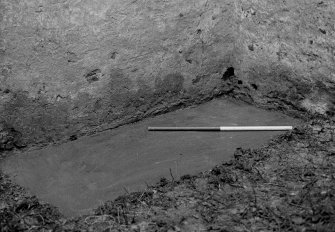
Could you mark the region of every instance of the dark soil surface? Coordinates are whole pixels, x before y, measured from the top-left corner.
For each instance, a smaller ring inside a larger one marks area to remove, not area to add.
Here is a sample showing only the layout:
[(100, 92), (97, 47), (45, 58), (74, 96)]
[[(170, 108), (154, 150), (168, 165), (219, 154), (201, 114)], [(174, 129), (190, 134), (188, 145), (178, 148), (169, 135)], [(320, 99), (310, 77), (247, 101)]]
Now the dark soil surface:
[(91, 136), (86, 136), (67, 143), (29, 151), (16, 151), (0, 163), (0, 169), (11, 177), (11, 180), (42, 200), (56, 206), (65, 217), (74, 217), (88, 214), (102, 202), (115, 199), (125, 193), (125, 189), (130, 192), (144, 190), (148, 183), (152, 185), (164, 177), (169, 178), (171, 172), (177, 180), (183, 175), (192, 175), (211, 169), (215, 165), (232, 158), (236, 148), (257, 148), (268, 143), (272, 138), (284, 132), (226, 132), (222, 133), (204, 132), (155, 132), (147, 131), (147, 126), (202, 126), (211, 125), (244, 126), (251, 125), (255, 126), (298, 125), (302, 122), (277, 112), (265, 111), (243, 102), (231, 101), (227, 99), (216, 99), (195, 107), (190, 107), (172, 112)]
[(254, 150), (237, 149), (233, 160), (217, 166), (210, 170), (194, 176), (184, 175), (178, 181), (172, 174), (169, 180), (163, 179), (154, 186), (148, 186), (144, 192), (127, 193), (113, 201), (106, 202), (95, 210), (95, 214), (69, 219), (62, 217), (55, 208), (47, 204), (41, 203), (34, 197), (27, 195), (23, 189), (10, 182), (7, 176), (1, 176), (0, 202), (0, 224), (1, 231), (115, 231), (335, 231), (335, 125), (333, 121), (319, 120), (314, 119), (309, 121), (304, 127), (296, 128), (292, 131), (278, 137), (262, 148)]

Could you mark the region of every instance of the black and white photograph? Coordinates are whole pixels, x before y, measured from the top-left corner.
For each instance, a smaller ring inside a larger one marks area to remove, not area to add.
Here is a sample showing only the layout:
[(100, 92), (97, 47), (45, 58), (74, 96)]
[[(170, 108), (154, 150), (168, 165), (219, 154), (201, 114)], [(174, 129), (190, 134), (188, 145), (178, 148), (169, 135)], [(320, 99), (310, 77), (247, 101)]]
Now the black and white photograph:
[(335, 232), (335, 0), (0, 0), (0, 232), (194, 232)]

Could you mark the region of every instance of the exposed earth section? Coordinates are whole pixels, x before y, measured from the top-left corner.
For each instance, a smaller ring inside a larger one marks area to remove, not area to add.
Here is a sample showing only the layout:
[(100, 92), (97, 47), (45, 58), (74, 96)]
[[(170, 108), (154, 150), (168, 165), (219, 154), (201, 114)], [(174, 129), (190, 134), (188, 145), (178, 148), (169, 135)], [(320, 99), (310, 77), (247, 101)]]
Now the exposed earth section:
[(0, 158), (7, 158), (14, 151), (27, 151), (42, 146), (77, 140), (81, 137), (114, 128), (191, 105), (196, 105), (220, 96), (237, 99), (265, 109), (279, 111), (304, 120), (304, 125), (279, 137), (260, 149), (237, 149), (233, 159), (197, 175), (178, 176), (173, 174), (152, 186), (148, 184), (145, 191), (129, 192), (115, 200), (103, 203), (91, 214), (70, 219), (63, 216), (54, 206), (44, 203), (13, 182), (0, 170), (0, 231), (235, 231), (335, 231), (335, 143), (334, 139), (335, 105), (335, 2), (331, 0), (173, 0), (166, 1), (157, 0), (0, 0)]
[(296, 110), (334, 116), (335, 83), (334, 60), (335, 43), (334, 39), (335, 3), (331, 0), (289, 0), (285, 1), (269, 0), (226, 0), (202, 1), (181, 0), (165, 1), (149, 0), (123, 1), (119, 0), (105, 1), (95, 0), (75, 1), (18, 1), (2, 0), (0, 9), (1, 19), (0, 58), (0, 120), (22, 134), (22, 144), (48, 144), (115, 127), (188, 105), (198, 104), (219, 95), (234, 95), (244, 100), (275, 109)]

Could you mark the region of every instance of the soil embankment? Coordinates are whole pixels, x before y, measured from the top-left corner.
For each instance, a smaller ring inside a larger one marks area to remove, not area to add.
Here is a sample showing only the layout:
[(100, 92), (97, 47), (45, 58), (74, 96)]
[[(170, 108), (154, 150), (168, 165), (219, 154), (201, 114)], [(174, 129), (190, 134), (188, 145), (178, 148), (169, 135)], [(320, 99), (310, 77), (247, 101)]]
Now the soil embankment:
[(334, 116), (335, 83), (334, 56), (334, 15), (335, 3), (331, 0), (289, 0), (285, 1), (269, 0), (217, 0), (209, 1), (175, 0), (164, 2), (154, 0), (146, 1), (100, 0), (70, 1), (14, 1), (4, 0), (0, 2), (1, 26), (0, 51), (0, 120), (21, 134), (21, 144), (48, 144), (60, 141), (67, 141), (74, 137), (108, 129), (188, 105), (198, 104), (220, 95), (240, 95), (244, 100), (277, 109), (306, 111)]

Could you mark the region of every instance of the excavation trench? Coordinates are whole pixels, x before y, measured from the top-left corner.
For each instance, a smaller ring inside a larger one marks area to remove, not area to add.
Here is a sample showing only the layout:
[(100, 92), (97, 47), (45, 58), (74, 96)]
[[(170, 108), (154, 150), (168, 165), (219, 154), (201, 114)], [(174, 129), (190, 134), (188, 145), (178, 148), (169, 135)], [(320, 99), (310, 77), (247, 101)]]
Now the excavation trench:
[(257, 148), (282, 132), (151, 132), (147, 131), (147, 126), (198, 126), (275, 125), (298, 125), (299, 121), (277, 112), (271, 112), (259, 109), (244, 103), (221, 99), (217, 99), (202, 105), (173, 112), (92, 136), (84, 137), (64, 144), (12, 155), (1, 163), (1, 167), (4, 172), (10, 175), (15, 182), (23, 186), (33, 194), (37, 195), (39, 199), (50, 203), (58, 207), (65, 216), (75, 216), (88, 213), (104, 201), (113, 199), (118, 196), (127, 192), (144, 189), (147, 184), (151, 184), (163, 177), (176, 179), (185, 174), (192, 174), (209, 169), (223, 161), (230, 159), (236, 147), (251, 148)]

